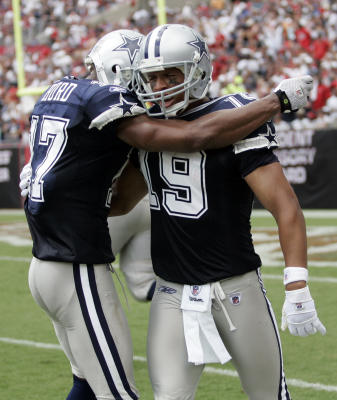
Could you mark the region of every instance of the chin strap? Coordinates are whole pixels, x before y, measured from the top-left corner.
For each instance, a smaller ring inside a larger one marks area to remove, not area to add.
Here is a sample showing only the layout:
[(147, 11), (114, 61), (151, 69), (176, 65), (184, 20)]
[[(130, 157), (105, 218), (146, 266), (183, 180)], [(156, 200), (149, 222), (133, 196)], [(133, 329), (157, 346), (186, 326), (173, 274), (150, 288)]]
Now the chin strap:
[[(189, 107), (192, 104), (200, 100), (201, 99), (194, 99), (190, 98), (188, 102), (183, 106), (184, 105), (184, 101), (177, 103), (167, 109), (166, 110), (165, 114), (166, 118), (170, 117), (174, 117), (184, 112), (188, 106)], [(181, 103), (182, 107), (172, 111), (169, 109), (174, 107), (174, 108), (178, 106), (178, 108)]]
[[(165, 108), (164, 114), (166, 118), (173, 117), (177, 116), (177, 114), (183, 112), (189, 104), (188, 103), (184, 105), (184, 101), (177, 103), (166, 109)], [(179, 108), (180, 104), (182, 105), (182, 108)], [(174, 110), (171, 110), (172, 109)]]
[(116, 65), (116, 76), (114, 80), (114, 84), (120, 86), (121, 84), (121, 69), (119, 65)]

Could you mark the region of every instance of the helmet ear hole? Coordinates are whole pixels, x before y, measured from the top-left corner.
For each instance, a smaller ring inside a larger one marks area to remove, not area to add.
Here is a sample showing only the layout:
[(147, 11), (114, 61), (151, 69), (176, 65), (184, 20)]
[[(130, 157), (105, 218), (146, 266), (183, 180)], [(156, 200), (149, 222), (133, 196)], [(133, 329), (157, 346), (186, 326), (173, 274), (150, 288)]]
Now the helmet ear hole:
[(114, 64), (111, 68), (111, 69), (113, 73), (117, 73), (117, 67), (119, 67), (119, 65), (118, 64)]

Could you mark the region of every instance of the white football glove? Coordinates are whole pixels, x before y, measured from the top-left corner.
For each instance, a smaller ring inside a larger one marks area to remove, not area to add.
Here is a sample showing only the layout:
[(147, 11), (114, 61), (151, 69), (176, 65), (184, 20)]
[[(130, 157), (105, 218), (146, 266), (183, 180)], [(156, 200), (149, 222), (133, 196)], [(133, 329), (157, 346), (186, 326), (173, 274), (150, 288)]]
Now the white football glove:
[(309, 94), (313, 87), (313, 79), (310, 75), (307, 75), (296, 78), (292, 78), (283, 80), (274, 90), (279, 99), (281, 106), (281, 112), (287, 112), (296, 111), (301, 108), (307, 106), (308, 102)]
[(28, 163), (23, 168), (20, 174), (20, 181), (19, 186), (21, 190), (21, 195), (22, 197), (26, 197), (29, 193), (30, 189), (30, 185), (32, 173), (31, 165), (32, 164)]
[(289, 291), (285, 291), (286, 296), (282, 311), (282, 319), (281, 328), (283, 331), (288, 327), (291, 334), (297, 336), (307, 336), (311, 334), (315, 334), (318, 330), (324, 336), (327, 330), (318, 318), (314, 302), (310, 294), (308, 286), (304, 287), (306, 288)]

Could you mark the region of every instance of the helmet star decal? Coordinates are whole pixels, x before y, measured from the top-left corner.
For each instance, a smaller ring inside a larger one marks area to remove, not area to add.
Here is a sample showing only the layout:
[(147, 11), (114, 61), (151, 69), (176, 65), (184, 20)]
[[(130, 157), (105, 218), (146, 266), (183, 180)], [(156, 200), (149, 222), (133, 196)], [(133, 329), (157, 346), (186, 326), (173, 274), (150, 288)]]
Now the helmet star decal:
[(136, 55), (140, 48), (140, 43), (142, 39), (141, 37), (131, 38), (125, 35), (121, 34), (121, 36), (124, 42), (113, 50), (116, 51), (124, 51), (128, 52), (129, 60), (130, 58), (130, 62), (132, 65)]
[(123, 116), (127, 114), (131, 115), (135, 114), (133, 113), (133, 109), (136, 107), (140, 107), (134, 102), (129, 102), (125, 100), (121, 92), (120, 95), (120, 103), (115, 104), (109, 107), (112, 108), (117, 108), (121, 110), (122, 110), (122, 114)]
[(201, 60), (204, 54), (205, 54), (208, 59), (209, 59), (209, 56), (206, 47), (206, 43), (198, 37), (196, 37), (196, 40), (187, 43), (190, 45), (198, 49), (199, 50), (200, 58)]
[(278, 146), (278, 143), (275, 131), (272, 130), (269, 124), (267, 124), (267, 132), (259, 135), (265, 137), (268, 141), (268, 148), (270, 148), (272, 146)]

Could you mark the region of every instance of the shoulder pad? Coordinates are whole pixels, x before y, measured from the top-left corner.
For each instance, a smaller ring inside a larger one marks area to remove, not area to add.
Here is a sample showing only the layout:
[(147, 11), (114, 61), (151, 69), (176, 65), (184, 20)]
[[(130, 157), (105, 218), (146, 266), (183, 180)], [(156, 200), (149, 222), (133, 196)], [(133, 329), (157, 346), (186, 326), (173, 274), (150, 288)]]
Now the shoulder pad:
[(101, 111), (92, 120), (89, 129), (96, 128), (100, 130), (109, 123), (121, 118), (139, 115), (145, 113), (146, 111), (139, 103), (136, 97), (134, 96), (128, 91), (126, 89), (114, 86), (105, 87), (105, 95), (101, 96), (94, 96), (101, 105)]

